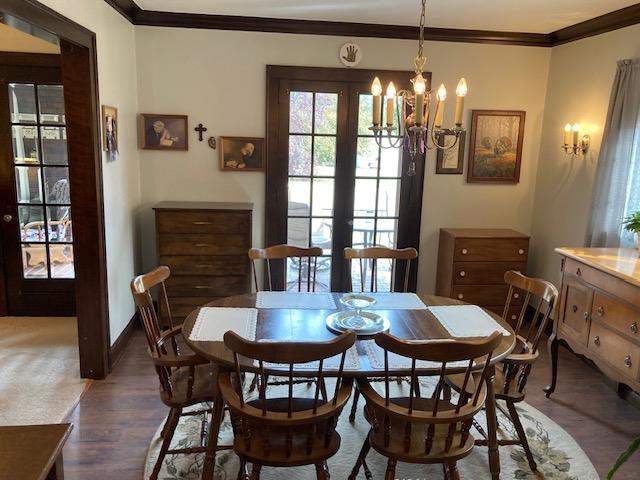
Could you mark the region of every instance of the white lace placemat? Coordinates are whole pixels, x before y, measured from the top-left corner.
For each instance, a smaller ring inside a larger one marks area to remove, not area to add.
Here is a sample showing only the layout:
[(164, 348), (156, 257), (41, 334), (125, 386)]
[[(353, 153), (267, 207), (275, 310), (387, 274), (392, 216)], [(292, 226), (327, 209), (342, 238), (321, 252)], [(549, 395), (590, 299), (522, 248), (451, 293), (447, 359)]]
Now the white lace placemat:
[(317, 309), (336, 310), (336, 305), (332, 294), (324, 292), (257, 292), (256, 308), (287, 309)]
[(411, 310), (425, 310), (427, 307), (415, 293), (367, 293), (366, 295), (370, 296), (376, 299), (376, 304), (370, 308), (376, 310), (390, 310), (394, 309)]
[[(355, 344), (347, 351), (343, 370), (360, 370), (360, 362), (358, 353)], [(323, 363), (323, 371), (332, 370), (336, 371), (339, 370), (342, 354), (338, 354), (338, 355), (325, 359)], [(294, 364), (294, 369), (303, 370), (318, 370), (319, 366), (319, 361), (318, 361), (299, 364)], [(289, 364), (280, 364), (265, 362), (265, 368), (276, 368), (289, 369)], [(285, 342), (288, 340), (266, 339), (262, 339), (258, 342)], [(297, 340), (295, 341), (304, 342), (308, 340)], [(254, 365), (258, 365), (258, 361), (254, 361)]]
[[(374, 340), (366, 340), (360, 342), (365, 350), (371, 366), (376, 369), (384, 369), (384, 350), (377, 345)], [(389, 369), (410, 369), (412, 365), (412, 358), (402, 356), (392, 352), (388, 352)], [(432, 368), (441, 368), (442, 364), (439, 362), (416, 360), (416, 368), (421, 369)], [(466, 367), (469, 361), (447, 362), (447, 366), (452, 368), (461, 367)]]
[(255, 340), (258, 309), (252, 308), (207, 307), (206, 307), (202, 307), (199, 312), (193, 328), (188, 339), (195, 341), (222, 341), (225, 333), (230, 330), (249, 340)]
[(433, 306), (428, 308), (447, 331), (454, 337), (485, 337), (490, 336), (495, 330), (506, 336), (511, 334), (505, 329), (480, 307), (472, 305), (450, 305), (448, 306)]

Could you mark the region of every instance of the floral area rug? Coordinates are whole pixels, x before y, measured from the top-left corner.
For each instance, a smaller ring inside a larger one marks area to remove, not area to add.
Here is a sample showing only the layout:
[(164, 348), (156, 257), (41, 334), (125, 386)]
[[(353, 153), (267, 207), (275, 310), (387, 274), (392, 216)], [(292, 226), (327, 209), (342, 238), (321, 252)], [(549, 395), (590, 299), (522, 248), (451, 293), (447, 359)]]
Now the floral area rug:
[[(532, 472), (529, 468), (524, 452), (520, 446), (500, 446), (501, 478), (524, 480), (544, 479), (559, 480), (599, 480), (599, 476), (585, 453), (568, 433), (546, 416), (525, 402), (521, 402), (517, 408), (538, 467), (538, 472)], [(369, 427), (362, 414), (364, 400), (361, 396), (359, 404), (360, 410), (353, 425), (348, 420), (351, 403), (346, 406), (337, 427), (342, 439), (340, 451), (327, 462), (332, 479), (345, 480), (349, 476)], [(191, 455), (167, 455), (158, 479), (165, 480), (200, 480), (204, 454)], [(461, 478), (477, 480), (490, 478), (487, 447), (475, 447), (470, 455), (457, 463)], [(195, 416), (187, 416), (182, 418), (174, 436), (172, 449), (198, 445), (202, 418)], [(398, 463), (396, 477), (401, 480), (413, 479), (442, 478), (442, 467), (438, 465), (429, 466)], [(233, 452), (224, 450), (217, 453), (214, 480), (236, 480), (240, 461)], [(314, 466), (287, 469), (262, 467), (261, 480), (279, 480), (282, 475), (299, 480), (316, 479)], [(163, 425), (160, 425), (150, 445), (146, 460), (144, 479), (148, 480), (156, 461), (161, 444), (160, 433)], [(386, 459), (372, 449), (366, 459), (375, 479), (383, 479), (386, 466)], [(501, 438), (516, 438), (516, 432), (509, 419), (498, 410), (499, 434)], [(221, 426), (219, 444), (232, 444), (233, 434), (228, 415)], [(422, 392), (433, 391), (433, 381), (425, 378), (422, 382)], [(307, 396), (303, 390), (308, 389), (311, 396), (314, 389), (303, 384), (298, 386), (297, 396)], [(407, 395), (405, 383), (399, 386), (392, 382), (398, 392)], [(475, 418), (486, 428), (485, 414), (481, 413)], [(477, 439), (481, 435), (472, 427), (472, 433)], [(358, 480), (366, 478), (361, 470)]]

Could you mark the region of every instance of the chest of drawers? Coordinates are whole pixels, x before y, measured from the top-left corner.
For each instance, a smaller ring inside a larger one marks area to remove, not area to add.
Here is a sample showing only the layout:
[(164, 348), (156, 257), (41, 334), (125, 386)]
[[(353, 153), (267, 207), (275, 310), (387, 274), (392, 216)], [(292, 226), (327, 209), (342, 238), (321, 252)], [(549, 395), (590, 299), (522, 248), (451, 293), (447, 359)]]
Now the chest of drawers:
[[(219, 298), (250, 292), (250, 271), (247, 253), (252, 243), (252, 204), (239, 203), (191, 202), (162, 202), (154, 207), (156, 224), (157, 258), (158, 264), (169, 266), (171, 275), (166, 284), (168, 298), (174, 322), (180, 323), (196, 307)], [(166, 318), (166, 307), (160, 304), (160, 312), (162, 319)]]
[[(454, 298), (484, 307), (501, 315), (505, 305), (508, 289), (504, 281), (504, 273), (510, 269), (526, 273), (530, 237), (514, 230), (501, 229), (442, 228), (440, 234), (436, 287), (436, 295)], [(512, 306), (513, 311), (508, 316), (516, 320), (522, 300), (514, 295)]]

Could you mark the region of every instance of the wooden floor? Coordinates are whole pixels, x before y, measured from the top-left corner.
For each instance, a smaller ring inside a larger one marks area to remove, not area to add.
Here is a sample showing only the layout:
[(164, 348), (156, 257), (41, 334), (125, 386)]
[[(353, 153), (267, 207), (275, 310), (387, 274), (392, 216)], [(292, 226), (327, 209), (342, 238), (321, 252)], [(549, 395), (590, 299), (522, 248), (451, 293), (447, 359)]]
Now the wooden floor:
[[(70, 418), (75, 427), (64, 451), (66, 472), (65, 480), (141, 480), (144, 460), (148, 444), (167, 412), (159, 400), (157, 378), (146, 353), (146, 347), (143, 332), (137, 331), (127, 347), (123, 356), (108, 379), (94, 382)], [(583, 448), (603, 479), (621, 450), (625, 449), (634, 436), (640, 435), (640, 410), (620, 399), (603, 381), (600, 373), (565, 349), (561, 347), (558, 389), (551, 399), (546, 399), (541, 390), (548, 380), (548, 361), (545, 353), (531, 375), (527, 388), (527, 401), (566, 429)], [(639, 480), (640, 474), (640, 452), (616, 475), (615, 480)]]

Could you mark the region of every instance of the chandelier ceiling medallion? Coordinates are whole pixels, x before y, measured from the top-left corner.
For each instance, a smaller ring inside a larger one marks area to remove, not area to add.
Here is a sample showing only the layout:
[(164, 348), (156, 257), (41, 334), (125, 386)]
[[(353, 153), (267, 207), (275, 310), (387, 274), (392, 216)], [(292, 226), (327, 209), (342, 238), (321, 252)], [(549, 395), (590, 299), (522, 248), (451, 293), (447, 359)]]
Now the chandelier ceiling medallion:
[[(388, 84), (385, 97), (386, 101), (384, 120), (382, 113), (382, 84), (377, 76), (373, 81), (371, 91), (373, 98), (373, 125), (369, 128), (373, 133), (378, 145), (384, 148), (397, 148), (403, 145), (411, 156), (412, 164), (417, 154), (423, 154), (426, 150), (435, 148), (447, 150), (455, 147), (461, 134), (465, 130), (462, 125), (462, 115), (467, 86), (465, 79), (461, 78), (457, 86), (456, 93), (455, 126), (451, 129), (443, 129), (444, 106), (447, 95), (445, 85), (441, 84), (436, 93), (435, 111), (433, 113), (432, 127), (429, 126), (432, 110), (432, 93), (423, 75), (423, 70), (427, 60), (423, 53), (426, 10), (426, 0), (422, 0), (422, 5), (420, 21), (418, 53), (414, 61), (415, 67), (415, 76), (411, 81), (414, 90), (397, 90), (392, 81)], [(445, 131), (455, 136), (455, 141), (447, 145), (438, 144), (439, 134)]]

